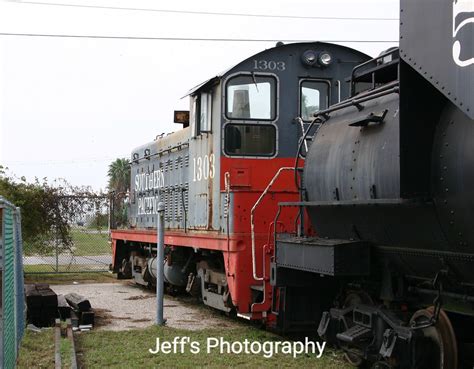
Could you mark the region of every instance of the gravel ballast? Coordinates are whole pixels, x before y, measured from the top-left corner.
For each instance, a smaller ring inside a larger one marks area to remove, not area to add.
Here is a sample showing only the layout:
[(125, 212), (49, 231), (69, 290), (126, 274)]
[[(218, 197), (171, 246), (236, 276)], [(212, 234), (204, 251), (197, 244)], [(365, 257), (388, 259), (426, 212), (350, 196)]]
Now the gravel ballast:
[[(156, 315), (156, 295), (152, 292), (128, 282), (112, 283), (51, 285), (54, 292), (64, 295), (68, 293), (74, 292), (87, 298), (96, 314), (96, 325), (94, 329), (118, 331), (149, 327), (154, 324)], [(239, 325), (237, 322), (224, 317), (218, 312), (192, 302), (186, 302), (182, 299), (165, 296), (164, 303), (164, 316), (168, 327), (192, 330), (199, 330), (207, 328), (230, 328)]]

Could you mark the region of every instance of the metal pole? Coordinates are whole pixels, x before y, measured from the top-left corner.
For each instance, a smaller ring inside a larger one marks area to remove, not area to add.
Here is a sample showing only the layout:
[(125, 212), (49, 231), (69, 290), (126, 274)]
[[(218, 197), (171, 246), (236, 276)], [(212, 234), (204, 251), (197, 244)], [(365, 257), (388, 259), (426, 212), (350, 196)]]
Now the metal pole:
[(56, 229), (56, 238), (55, 245), (56, 263), (56, 272), (59, 273), (59, 244), (58, 233)]
[(157, 246), (156, 269), (156, 290), (157, 298), (156, 325), (164, 325), (165, 322), (163, 318), (163, 306), (164, 284), (164, 221), (164, 217), (165, 207), (163, 202), (158, 202), (157, 229)]

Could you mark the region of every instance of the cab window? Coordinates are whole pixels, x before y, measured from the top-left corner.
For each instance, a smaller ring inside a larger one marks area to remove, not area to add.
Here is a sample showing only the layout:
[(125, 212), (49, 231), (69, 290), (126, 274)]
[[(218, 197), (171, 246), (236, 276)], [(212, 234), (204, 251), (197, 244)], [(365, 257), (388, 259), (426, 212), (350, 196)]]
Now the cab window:
[(225, 140), (224, 149), (226, 154), (232, 156), (273, 156), (276, 151), (276, 127), (268, 124), (227, 124), (225, 127)]
[(250, 75), (242, 75), (231, 78), (227, 83), (226, 88), (226, 109), (225, 114), (228, 119), (233, 120), (248, 120), (271, 121), (276, 118), (276, 78), (269, 76), (264, 76), (256, 74)]
[(212, 128), (212, 120), (211, 122), (212, 114), (212, 94), (207, 92), (203, 92), (198, 95), (194, 97), (193, 105), (194, 127), (194, 137), (202, 133), (200, 132), (211, 132)]
[(326, 81), (303, 80), (300, 85), (300, 114), (301, 118), (305, 121), (311, 121), (315, 112), (322, 110), (327, 109), (329, 105), (329, 85)]
[(209, 93), (203, 93), (201, 94), (200, 103), (200, 131), (203, 132), (210, 132), (211, 130), (211, 116), (212, 112), (211, 101), (211, 94)]

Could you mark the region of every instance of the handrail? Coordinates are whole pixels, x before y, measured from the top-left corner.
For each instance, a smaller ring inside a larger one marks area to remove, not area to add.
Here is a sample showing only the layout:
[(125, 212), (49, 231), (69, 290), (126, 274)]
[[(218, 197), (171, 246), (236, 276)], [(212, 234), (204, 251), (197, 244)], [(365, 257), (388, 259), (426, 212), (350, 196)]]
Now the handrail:
[(394, 81), (371, 91), (366, 94), (348, 99), (341, 103), (334, 105), (326, 110), (319, 111), (314, 114), (315, 117), (322, 116), (328, 120), (329, 118), (328, 114), (344, 108), (354, 106), (359, 109), (359, 105), (364, 102), (380, 97), (393, 93), (399, 93), (399, 81)]
[(295, 167), (281, 167), (274, 176), (260, 196), (252, 208), (250, 217), (251, 219), (251, 233), (252, 255), (252, 264), (253, 278), (258, 281), (263, 281), (265, 278), (265, 270), (262, 271), (262, 276), (260, 277), (257, 276), (256, 265), (256, 261), (255, 238), (255, 233), (254, 214), (256, 209), (275, 182), (276, 180), (283, 171), (289, 170), (293, 171)]
[(354, 77), (355, 73), (355, 71), (360, 69), (365, 66), (370, 64), (371, 63), (384, 58), (391, 55), (396, 53), (398, 50), (399, 49), (394, 49), (389, 51), (388, 51), (379, 55), (380, 56), (375, 57), (357, 65), (354, 67), (351, 73), (351, 79)]
[(397, 49), (393, 49), (384, 53), (383, 53), (376, 57), (368, 60), (360, 64), (356, 65), (353, 69), (351, 73), (351, 78), (350, 82), (351, 86), (351, 96), (355, 95), (354, 94), (354, 79), (356, 76), (356, 71), (370, 64), (375, 62), (376, 63), (380, 60), (388, 56), (390, 56), (394, 54), (397, 54), (398, 50), (398, 47)]
[(227, 247), (227, 275), (231, 277), (230, 270), (230, 219), (229, 215), (230, 207), (230, 186), (231, 188), (230, 179), (230, 174), (229, 172), (225, 172), (224, 176), (225, 188), (225, 194), (224, 213), (224, 217), (226, 220), (226, 225)]

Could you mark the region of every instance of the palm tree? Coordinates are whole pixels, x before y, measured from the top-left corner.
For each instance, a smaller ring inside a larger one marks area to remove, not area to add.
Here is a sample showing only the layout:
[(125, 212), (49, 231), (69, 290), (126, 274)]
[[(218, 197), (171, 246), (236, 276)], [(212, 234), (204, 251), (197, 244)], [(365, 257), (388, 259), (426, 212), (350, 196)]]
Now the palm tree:
[(108, 188), (111, 193), (112, 198), (111, 207), (111, 214), (110, 223), (112, 228), (115, 228), (123, 226), (127, 224), (127, 208), (124, 202), (127, 196), (127, 193), (130, 187), (131, 168), (128, 160), (124, 158), (118, 158), (109, 165), (108, 174), (109, 181), (108, 184)]
[(130, 186), (130, 165), (128, 159), (122, 158), (118, 158), (109, 165), (108, 174), (109, 179), (108, 186), (109, 191), (117, 193), (122, 193), (127, 192)]

